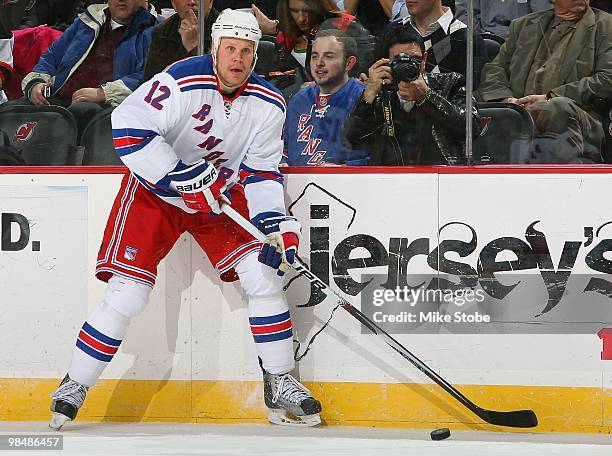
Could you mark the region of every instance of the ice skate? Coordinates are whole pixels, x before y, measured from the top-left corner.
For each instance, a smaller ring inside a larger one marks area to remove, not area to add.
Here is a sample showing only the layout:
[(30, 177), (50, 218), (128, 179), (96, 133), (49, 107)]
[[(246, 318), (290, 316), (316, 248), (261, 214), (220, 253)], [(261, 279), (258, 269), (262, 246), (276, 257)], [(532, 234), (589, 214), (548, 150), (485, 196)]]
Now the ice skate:
[(310, 391), (288, 373), (284, 374), (272, 374), (264, 371), (264, 396), (265, 404), (270, 409), (268, 418), (271, 423), (281, 425), (312, 426), (320, 425), (321, 421), (319, 414), (321, 411), (321, 405), (319, 401), (315, 399), (310, 395)]
[(50, 409), (53, 413), (49, 426), (51, 429), (58, 430), (68, 421), (74, 420), (85, 399), (88, 388), (74, 381), (66, 374), (57, 390), (51, 394), (52, 401)]

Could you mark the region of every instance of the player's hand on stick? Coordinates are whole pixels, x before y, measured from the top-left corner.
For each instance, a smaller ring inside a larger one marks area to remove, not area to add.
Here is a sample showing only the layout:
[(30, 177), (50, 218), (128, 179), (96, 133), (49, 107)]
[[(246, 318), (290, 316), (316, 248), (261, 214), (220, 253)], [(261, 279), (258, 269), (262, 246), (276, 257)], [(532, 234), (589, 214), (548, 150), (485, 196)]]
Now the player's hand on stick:
[(212, 164), (204, 160), (202, 160), (179, 171), (175, 171), (168, 173), (171, 183), (170, 187), (180, 193), (187, 207), (194, 210), (215, 215), (221, 214), (220, 202), (229, 204), (230, 200), (226, 193), (226, 181), (222, 177), (218, 176), (218, 172)]
[(293, 263), (298, 249), (301, 231), (301, 226), (295, 217), (280, 215), (272, 216), (259, 221), (257, 225), (258, 229), (266, 235), (269, 242), (263, 245), (258, 258), (260, 262), (269, 266), (277, 270), (277, 274), (281, 276), (285, 274)]

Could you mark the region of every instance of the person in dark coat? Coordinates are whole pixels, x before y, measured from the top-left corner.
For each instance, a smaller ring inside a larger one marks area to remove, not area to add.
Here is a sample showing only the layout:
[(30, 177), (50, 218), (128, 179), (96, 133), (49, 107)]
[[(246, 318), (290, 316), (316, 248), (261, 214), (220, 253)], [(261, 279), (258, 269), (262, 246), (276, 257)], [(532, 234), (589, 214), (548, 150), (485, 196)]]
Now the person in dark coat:
[[(172, 5), (176, 13), (154, 29), (141, 84), (149, 80), (156, 74), (160, 73), (169, 65), (184, 58), (197, 55), (198, 35), (198, 0), (172, 0)], [(212, 8), (212, 0), (206, 0), (205, 5), (205, 51), (209, 52), (211, 41), (210, 32), (213, 24), (218, 16), (218, 12)]]
[[(428, 54), (422, 37), (410, 24), (398, 22), (387, 28), (381, 39), (381, 58), (369, 68), (366, 87), (360, 100), (344, 125), (344, 141), (353, 148), (366, 148), (370, 153), (369, 165), (386, 166), (457, 164), (465, 164), (465, 142), (466, 118), (471, 114), (473, 138), (481, 132), (480, 119), (476, 110), (466, 112), (466, 98), (465, 78), (458, 73), (429, 73), (425, 71)], [(405, 73), (401, 81), (391, 68), (398, 58), (411, 61), (410, 67), (415, 69), (412, 79)]]

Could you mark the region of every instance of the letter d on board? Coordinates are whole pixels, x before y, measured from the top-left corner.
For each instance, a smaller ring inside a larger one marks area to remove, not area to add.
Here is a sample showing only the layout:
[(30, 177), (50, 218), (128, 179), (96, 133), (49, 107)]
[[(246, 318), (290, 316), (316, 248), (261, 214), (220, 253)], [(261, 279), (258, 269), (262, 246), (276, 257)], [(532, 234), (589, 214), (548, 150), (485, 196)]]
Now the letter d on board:
[[(2, 213), (0, 228), (1, 237), (0, 248), (3, 251), (19, 251), (25, 249), (29, 242), (30, 236), (30, 227), (27, 218), (20, 214), (16, 213)], [(19, 238), (15, 241), (11, 241), (11, 233), (12, 229), (11, 226), (13, 223), (17, 224), (19, 228)]]

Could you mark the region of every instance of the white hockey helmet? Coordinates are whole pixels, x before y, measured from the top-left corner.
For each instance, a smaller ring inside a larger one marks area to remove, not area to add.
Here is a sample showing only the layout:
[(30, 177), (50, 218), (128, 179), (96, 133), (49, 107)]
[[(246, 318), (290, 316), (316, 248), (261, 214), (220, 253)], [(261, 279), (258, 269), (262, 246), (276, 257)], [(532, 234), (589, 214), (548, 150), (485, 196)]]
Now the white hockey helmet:
[(254, 43), (254, 58), (252, 70), (255, 66), (257, 58), (257, 51), (259, 40), (263, 36), (256, 18), (252, 13), (248, 12), (230, 9), (225, 9), (219, 15), (217, 19), (212, 26), (212, 42), (211, 53), (216, 61), (218, 47), (222, 37), (238, 38), (253, 41)]

